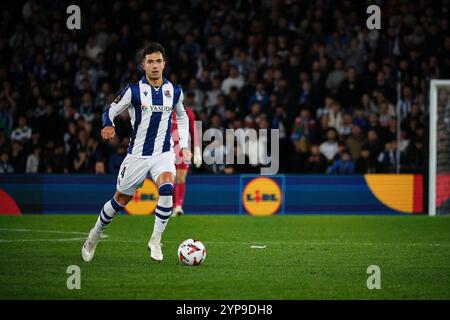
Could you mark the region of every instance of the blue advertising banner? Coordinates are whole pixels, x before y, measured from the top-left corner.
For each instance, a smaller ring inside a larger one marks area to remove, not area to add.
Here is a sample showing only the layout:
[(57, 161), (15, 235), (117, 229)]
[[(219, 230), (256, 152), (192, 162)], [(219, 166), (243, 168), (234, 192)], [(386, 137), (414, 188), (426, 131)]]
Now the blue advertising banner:
[[(267, 176), (251, 175), (189, 175), (187, 178), (184, 211), (188, 214), (246, 214), (260, 216), (279, 214), (398, 214), (403, 212), (390, 206), (374, 194), (364, 176), (286, 175)], [(115, 193), (116, 177), (111, 175), (6, 175), (0, 175), (0, 214), (21, 214), (55, 214), (68, 213), (97, 214), (101, 207)], [(124, 213), (135, 214), (152, 214), (158, 198), (157, 189), (152, 181), (147, 180), (142, 188), (138, 190)], [(382, 181), (388, 184), (390, 180), (389, 176)]]

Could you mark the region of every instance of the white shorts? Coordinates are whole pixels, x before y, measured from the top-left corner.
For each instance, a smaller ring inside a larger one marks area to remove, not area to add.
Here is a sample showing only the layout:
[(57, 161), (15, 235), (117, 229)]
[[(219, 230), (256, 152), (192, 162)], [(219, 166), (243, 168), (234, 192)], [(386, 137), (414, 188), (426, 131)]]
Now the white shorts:
[(155, 183), (162, 172), (170, 172), (175, 176), (176, 172), (175, 163), (175, 156), (172, 150), (164, 153), (155, 154), (149, 157), (138, 157), (127, 154), (120, 167), (117, 179), (117, 191), (124, 194), (132, 196), (134, 195), (135, 191), (143, 185), (148, 173), (150, 173), (151, 177)]

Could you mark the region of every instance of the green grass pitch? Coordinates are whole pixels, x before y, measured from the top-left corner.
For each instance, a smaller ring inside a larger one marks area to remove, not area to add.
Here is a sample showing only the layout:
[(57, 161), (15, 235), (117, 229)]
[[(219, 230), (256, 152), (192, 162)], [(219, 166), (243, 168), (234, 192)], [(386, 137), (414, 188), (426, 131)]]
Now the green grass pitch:
[[(450, 217), (400, 216), (307, 215), (266, 217), (203, 215), (187, 215), (171, 219), (163, 239), (164, 262), (158, 263), (150, 260), (146, 245), (153, 226), (153, 217), (119, 215), (104, 233), (109, 237), (101, 240), (92, 263), (83, 262), (81, 256), (82, 238), (96, 220), (96, 215), (26, 215), (18, 217), (0, 216), (0, 299), (244, 299), (450, 299)], [(191, 237), (201, 240), (207, 248), (206, 263), (196, 267), (187, 267), (180, 264), (177, 258), (177, 248), (180, 242)], [(68, 265), (78, 265), (81, 269), (81, 290), (67, 290), (66, 282), (69, 276), (66, 272)], [(369, 265), (378, 265), (381, 270), (381, 290), (369, 290), (366, 285)], [(252, 249), (251, 245), (263, 245), (266, 249)]]

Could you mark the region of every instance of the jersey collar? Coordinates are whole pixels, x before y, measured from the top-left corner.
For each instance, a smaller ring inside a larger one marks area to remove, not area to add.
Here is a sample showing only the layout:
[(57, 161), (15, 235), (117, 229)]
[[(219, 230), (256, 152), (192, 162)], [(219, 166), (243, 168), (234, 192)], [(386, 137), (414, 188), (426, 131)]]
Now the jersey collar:
[[(148, 85), (150, 85), (145, 75), (144, 75), (141, 80), (142, 82)], [(163, 85), (168, 83), (168, 82), (167, 78), (163, 77)]]

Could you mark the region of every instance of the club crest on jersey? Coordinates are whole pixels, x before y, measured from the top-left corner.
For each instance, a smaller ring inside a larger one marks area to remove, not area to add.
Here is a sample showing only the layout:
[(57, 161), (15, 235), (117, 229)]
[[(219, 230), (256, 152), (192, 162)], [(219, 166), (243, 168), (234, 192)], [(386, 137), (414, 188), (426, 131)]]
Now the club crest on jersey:
[(165, 89), (164, 94), (167, 98), (171, 98), (170, 90), (166, 90)]

